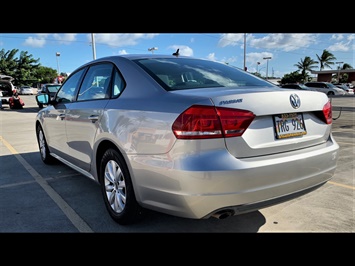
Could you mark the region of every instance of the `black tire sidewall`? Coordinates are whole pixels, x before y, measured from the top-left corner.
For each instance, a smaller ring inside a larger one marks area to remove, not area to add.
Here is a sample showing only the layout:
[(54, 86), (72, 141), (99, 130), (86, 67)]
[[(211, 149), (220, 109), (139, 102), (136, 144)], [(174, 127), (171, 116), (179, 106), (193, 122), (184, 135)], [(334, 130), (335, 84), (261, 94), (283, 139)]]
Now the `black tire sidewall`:
[[(101, 188), (101, 190), (105, 205), (111, 217), (118, 223), (123, 225), (126, 224), (131, 224), (137, 222), (139, 218), (141, 212), (141, 208), (137, 202), (135, 197), (134, 190), (130, 174), (127, 166), (122, 156), (115, 149), (109, 148), (103, 155), (100, 163), (99, 172), (99, 181)], [(126, 198), (126, 203), (124, 208), (121, 213), (115, 212), (111, 207), (108, 201), (105, 189), (105, 180), (104, 182), (105, 167), (109, 160), (114, 160), (120, 167), (123, 174), (125, 180)]]
[[(50, 154), (48, 146), (44, 132), (41, 126), (39, 124), (36, 129), (36, 133), (38, 146), (40, 153), (41, 158), (44, 163), (47, 164), (52, 164), (54, 161), (54, 159)], [(40, 149), (39, 133), (42, 132), (45, 144), (45, 157), (43, 157), (43, 155)]]

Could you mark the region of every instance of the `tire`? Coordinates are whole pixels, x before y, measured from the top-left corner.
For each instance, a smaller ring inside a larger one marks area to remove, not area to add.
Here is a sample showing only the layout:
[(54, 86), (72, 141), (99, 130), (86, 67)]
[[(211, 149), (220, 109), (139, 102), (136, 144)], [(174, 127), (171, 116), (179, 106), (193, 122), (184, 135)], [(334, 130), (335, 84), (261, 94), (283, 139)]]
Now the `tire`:
[(39, 103), (38, 102), (38, 106), (41, 110), (43, 108), (43, 104)]
[(133, 186), (129, 171), (123, 158), (115, 149), (108, 149), (102, 157), (99, 172), (99, 180), (104, 201), (106, 208), (113, 220), (119, 224), (124, 225), (136, 223), (141, 217), (142, 209), (136, 200)]
[(49, 150), (43, 130), (41, 126), (39, 124), (36, 129), (36, 133), (39, 150), (42, 161), (46, 164), (52, 164), (55, 162), (55, 158), (51, 156)]

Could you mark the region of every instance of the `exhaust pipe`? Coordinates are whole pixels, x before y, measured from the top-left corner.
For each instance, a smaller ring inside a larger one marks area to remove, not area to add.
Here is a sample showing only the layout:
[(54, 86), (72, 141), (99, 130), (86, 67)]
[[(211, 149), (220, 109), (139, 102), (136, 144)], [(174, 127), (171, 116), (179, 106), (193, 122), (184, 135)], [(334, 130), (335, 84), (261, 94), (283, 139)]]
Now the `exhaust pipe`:
[(219, 219), (225, 219), (229, 217), (234, 216), (234, 211), (232, 210), (223, 210), (218, 212), (217, 212), (213, 214), (212, 213), (212, 217)]

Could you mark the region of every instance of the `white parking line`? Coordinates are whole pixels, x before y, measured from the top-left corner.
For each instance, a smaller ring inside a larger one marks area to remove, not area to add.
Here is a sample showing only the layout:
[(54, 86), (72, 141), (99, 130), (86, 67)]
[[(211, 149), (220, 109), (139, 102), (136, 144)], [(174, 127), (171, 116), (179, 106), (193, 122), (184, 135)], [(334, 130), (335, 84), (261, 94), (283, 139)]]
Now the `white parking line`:
[(66, 202), (48, 183), (21, 155), (4, 139), (0, 135), (0, 140), (25, 168), (35, 180), (45, 191), (53, 200), (77, 229), (81, 232), (94, 232), (84, 220), (69, 206)]
[(328, 181), (327, 183), (342, 187), (347, 188), (354, 190), (355, 190), (355, 187), (354, 186), (350, 186), (346, 185), (331, 181)]

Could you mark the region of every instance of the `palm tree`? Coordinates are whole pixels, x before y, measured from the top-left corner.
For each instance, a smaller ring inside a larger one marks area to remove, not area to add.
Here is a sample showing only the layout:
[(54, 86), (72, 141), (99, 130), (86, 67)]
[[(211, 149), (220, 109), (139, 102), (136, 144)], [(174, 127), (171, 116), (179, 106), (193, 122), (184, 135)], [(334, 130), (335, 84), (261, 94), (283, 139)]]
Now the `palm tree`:
[[(341, 83), (346, 83), (348, 80), (349, 75), (347, 73), (343, 73), (341, 74), (340, 73), (333, 75), (334, 80), (335, 79), (338, 79), (338, 82)], [(341, 70), (351, 69), (353, 68), (350, 64), (346, 63), (345, 62), (341, 68), (339, 65), (338, 69)]]
[(322, 55), (320, 56), (316, 54), (317, 57), (319, 61), (320, 65), (320, 70), (323, 70), (325, 66), (331, 68), (331, 64), (332, 65), (335, 63), (331, 61), (334, 60), (336, 60), (336, 58), (333, 54), (328, 51), (324, 49)]
[(308, 71), (310, 71), (317, 66), (314, 66), (319, 63), (316, 61), (315, 61), (308, 56), (307, 56), (302, 60), (301, 58), (301, 61), (295, 65), (301, 72), (302, 82), (306, 82), (308, 77)]
[(353, 68), (350, 64), (346, 63), (344, 63), (341, 69), (344, 70), (348, 69), (352, 69)]

